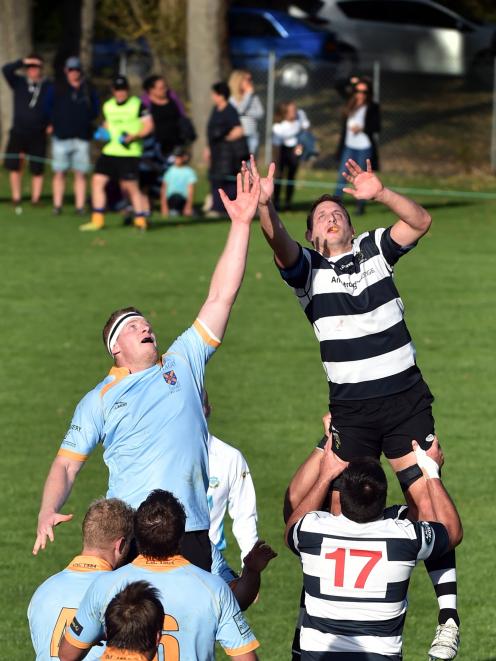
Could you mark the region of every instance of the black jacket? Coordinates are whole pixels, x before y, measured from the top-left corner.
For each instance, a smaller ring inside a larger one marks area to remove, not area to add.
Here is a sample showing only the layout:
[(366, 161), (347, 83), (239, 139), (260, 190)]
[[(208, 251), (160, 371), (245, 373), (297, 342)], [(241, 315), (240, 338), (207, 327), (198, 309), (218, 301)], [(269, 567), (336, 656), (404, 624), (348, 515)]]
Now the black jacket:
[(93, 132), (92, 122), (97, 118), (99, 111), (99, 102), (95, 90), (84, 78), (78, 88), (72, 87), (65, 78), (56, 82), (48, 92), (45, 98), (45, 111), (53, 126), (53, 133), (56, 138), (61, 139), (77, 138), (83, 140), (90, 140)]
[(3, 74), (8, 84), (13, 91), (13, 99), (14, 107), (12, 128), (17, 132), (27, 134), (40, 131), (44, 132), (49, 122), (48, 118), (45, 111), (45, 97), (52, 85), (50, 81), (46, 79), (42, 79), (39, 83), (31, 83), (25, 76), (17, 74), (16, 71), (23, 66), (23, 60), (18, 60), (14, 62), (5, 64), (2, 69)]

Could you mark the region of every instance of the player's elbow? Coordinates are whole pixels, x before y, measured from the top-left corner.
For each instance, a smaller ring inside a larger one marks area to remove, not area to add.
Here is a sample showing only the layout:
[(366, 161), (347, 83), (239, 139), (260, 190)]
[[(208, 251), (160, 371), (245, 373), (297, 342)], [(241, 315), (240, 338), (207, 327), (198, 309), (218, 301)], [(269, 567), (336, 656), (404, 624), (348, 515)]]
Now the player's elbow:
[(431, 215), (427, 212), (427, 210), (422, 208), (422, 212), (421, 217), (419, 220), (419, 225), (424, 234), (428, 231), (432, 223), (432, 219)]

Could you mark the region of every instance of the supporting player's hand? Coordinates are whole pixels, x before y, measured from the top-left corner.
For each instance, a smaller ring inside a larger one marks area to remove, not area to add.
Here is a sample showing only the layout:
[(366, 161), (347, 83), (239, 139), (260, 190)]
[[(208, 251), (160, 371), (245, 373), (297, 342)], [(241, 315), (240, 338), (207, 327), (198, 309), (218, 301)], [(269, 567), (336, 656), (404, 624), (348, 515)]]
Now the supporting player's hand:
[(366, 200), (375, 199), (383, 191), (384, 187), (377, 175), (373, 172), (370, 159), (366, 159), (367, 167), (366, 171), (361, 168), (353, 159), (347, 159), (345, 166), (348, 171), (342, 173), (346, 181), (354, 186), (354, 188), (344, 188), (343, 191), (351, 195), (357, 199)]
[(70, 521), (73, 517), (72, 513), (67, 515), (56, 513), (45, 515), (40, 514), (38, 521), (37, 537), (32, 551), (33, 555), (36, 555), (40, 549), (44, 550), (47, 542), (47, 537), (52, 543), (54, 540), (54, 535), (53, 528), (61, 523)]
[(444, 462), (444, 456), (439, 446), (439, 443), (436, 436), (428, 451), (423, 450), (415, 440), (412, 441), (412, 446), (418, 465), (426, 479), (435, 478), (439, 478), (439, 470)]
[(334, 479), (343, 472), (344, 469), (348, 466), (348, 462), (342, 460), (332, 451), (332, 435), (329, 435), (328, 441), (325, 445), (320, 467), (320, 475), (325, 478), (329, 478)]
[(246, 568), (252, 572), (261, 573), (266, 568), (270, 561), (279, 555), (263, 540), (258, 540), (250, 551), (245, 557), (243, 561)]
[(237, 184), (236, 197), (234, 200), (230, 200), (226, 193), (221, 189), (219, 189), (220, 196), (226, 210), (233, 223), (242, 224), (250, 224), (255, 216), (260, 196), (260, 176), (252, 174), (246, 169), (243, 174), (237, 173)]
[(441, 469), (444, 463), (444, 455), (438, 439), (436, 435), (434, 435), (434, 438), (430, 447), (426, 452), (427, 456), (433, 459)]
[(324, 435), (329, 439), (331, 435), (331, 427), (332, 417), (330, 412), (327, 412), (322, 418), (322, 422), (324, 430)]

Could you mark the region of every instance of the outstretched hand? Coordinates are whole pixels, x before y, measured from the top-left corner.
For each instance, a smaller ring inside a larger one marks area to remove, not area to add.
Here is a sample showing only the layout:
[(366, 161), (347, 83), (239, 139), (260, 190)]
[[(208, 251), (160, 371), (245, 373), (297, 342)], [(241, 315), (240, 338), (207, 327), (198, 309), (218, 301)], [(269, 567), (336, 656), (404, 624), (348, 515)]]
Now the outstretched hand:
[(54, 540), (54, 535), (53, 528), (61, 523), (70, 521), (74, 516), (71, 514), (65, 515), (57, 513), (53, 513), (40, 518), (38, 524), (37, 537), (32, 551), (33, 555), (36, 555), (40, 549), (44, 550), (47, 542), (47, 537), (53, 544)]
[(260, 199), (259, 199), (259, 204), (261, 206), (267, 205), (270, 200), (274, 191), (275, 162), (271, 162), (268, 169), (266, 177), (260, 177), (256, 162), (253, 154), (250, 155), (250, 165), (248, 169), (248, 164), (244, 161), (242, 163), (241, 173), (245, 173), (246, 171), (251, 171), (253, 177), (260, 177), (260, 187), (261, 187)]
[(247, 169), (241, 173), (238, 173), (236, 179), (237, 186), (236, 191), (236, 199), (230, 200), (226, 193), (221, 189), (219, 189), (220, 196), (226, 210), (233, 223), (246, 224), (250, 224), (255, 216), (257, 209), (261, 192), (260, 179), (258, 175), (252, 175)]
[(327, 443), (325, 445), (320, 467), (320, 475), (325, 478), (330, 476), (334, 478), (341, 474), (348, 465), (349, 462), (344, 461), (335, 454), (332, 449), (333, 441), (332, 434), (329, 434)]
[(367, 169), (363, 170), (353, 159), (347, 159), (345, 166), (348, 171), (342, 173), (346, 181), (354, 186), (354, 188), (345, 187), (343, 191), (360, 200), (371, 200), (376, 198), (382, 191), (384, 187), (377, 175), (373, 172), (370, 159), (366, 161)]
[(244, 565), (251, 571), (258, 573), (262, 572), (273, 558), (277, 557), (277, 553), (263, 540), (258, 540), (248, 554), (244, 557)]

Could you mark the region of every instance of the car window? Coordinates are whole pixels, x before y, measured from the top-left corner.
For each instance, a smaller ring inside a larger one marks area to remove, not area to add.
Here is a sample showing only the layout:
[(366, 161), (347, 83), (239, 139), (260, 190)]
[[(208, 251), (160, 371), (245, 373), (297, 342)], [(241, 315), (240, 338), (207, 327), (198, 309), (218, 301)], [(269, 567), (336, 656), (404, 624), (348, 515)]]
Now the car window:
[(357, 0), (350, 2), (338, 2), (338, 6), (348, 18), (381, 22), (415, 25), (429, 27), (457, 29), (459, 27), (456, 17), (425, 3), (420, 2), (396, 0)]
[(232, 13), (229, 18), (229, 33), (231, 37), (270, 37), (279, 36), (279, 34), (273, 25), (265, 18), (256, 14), (246, 13)]

